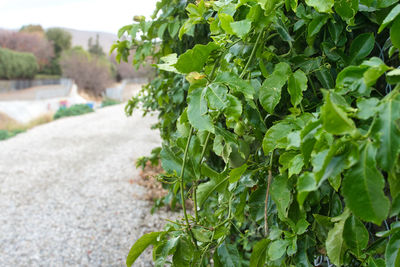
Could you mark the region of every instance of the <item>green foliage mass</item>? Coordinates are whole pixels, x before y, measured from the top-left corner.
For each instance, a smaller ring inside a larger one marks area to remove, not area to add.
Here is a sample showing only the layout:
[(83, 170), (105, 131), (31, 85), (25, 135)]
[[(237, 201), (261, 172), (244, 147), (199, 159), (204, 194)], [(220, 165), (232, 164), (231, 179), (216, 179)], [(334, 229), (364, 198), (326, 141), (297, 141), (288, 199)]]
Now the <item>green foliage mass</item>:
[(16, 52), (5, 48), (0, 48), (0, 79), (30, 79), (34, 77), (38, 70), (38, 65), (35, 56), (31, 53)]
[(58, 119), (63, 117), (76, 116), (92, 112), (94, 111), (91, 107), (85, 104), (77, 104), (72, 106), (68, 108), (59, 108), (57, 112), (54, 115), (54, 119)]
[[(125, 110), (130, 115), (140, 102), (145, 113), (157, 111), (159, 115), (159, 128), (163, 141), (160, 158), (166, 174), (159, 177), (170, 191), (163, 201), (173, 206), (179, 201), (183, 208), (183, 218), (167, 225), (164, 231), (146, 234), (134, 244), (127, 258), (129, 267), (147, 246), (153, 245), (154, 266), (211, 266), (270, 266), (328, 266), (328, 260), (336, 266), (400, 266), (400, 224), (398, 220), (400, 209), (400, 73), (399, 68), (400, 28), (400, 4), (395, 0), (240, 0), (199, 1), (163, 0), (158, 3), (152, 21), (145, 21), (143, 17), (135, 17), (136, 22), (120, 29), (119, 36), (125, 36), (112, 47), (118, 51), (117, 60), (127, 60), (131, 49), (135, 48), (135, 64), (140, 65), (151, 55), (158, 70), (156, 78), (128, 103)], [(185, 202), (188, 198), (194, 203), (193, 211), (188, 213)]]
[(52, 42), (54, 49), (55, 54), (57, 58), (61, 55), (62, 52), (71, 48), (71, 43), (72, 37), (70, 33), (60, 28), (51, 28), (46, 31), (46, 36), (48, 40)]

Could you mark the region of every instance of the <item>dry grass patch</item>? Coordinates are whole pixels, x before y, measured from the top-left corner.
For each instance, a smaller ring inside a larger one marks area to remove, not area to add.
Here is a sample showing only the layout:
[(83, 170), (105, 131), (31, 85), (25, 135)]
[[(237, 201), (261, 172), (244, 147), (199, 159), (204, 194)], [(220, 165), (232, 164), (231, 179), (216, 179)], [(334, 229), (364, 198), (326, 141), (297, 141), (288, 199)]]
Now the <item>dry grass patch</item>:
[(53, 113), (47, 113), (40, 116), (34, 119), (29, 122), (24, 124), (17, 121), (13, 119), (6, 114), (0, 112), (0, 140), (4, 140), (12, 137), (20, 133), (39, 125), (47, 123), (52, 121), (53, 119)]

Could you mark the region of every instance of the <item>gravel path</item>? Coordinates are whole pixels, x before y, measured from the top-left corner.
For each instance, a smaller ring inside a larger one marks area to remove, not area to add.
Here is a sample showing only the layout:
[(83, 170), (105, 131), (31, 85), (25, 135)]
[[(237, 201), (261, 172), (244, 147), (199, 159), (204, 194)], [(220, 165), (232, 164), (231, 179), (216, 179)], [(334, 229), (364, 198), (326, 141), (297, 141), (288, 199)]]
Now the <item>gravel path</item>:
[[(138, 173), (133, 164), (137, 157), (150, 153), (151, 149), (159, 144), (160, 140), (156, 131), (150, 130), (150, 126), (157, 120), (150, 117), (142, 118), (139, 112), (128, 118), (123, 115), (123, 104), (102, 109), (87, 115), (62, 119), (35, 128), (6, 141), (0, 142), (0, 266), (124, 266), (126, 256), (132, 243), (144, 233), (162, 228), (164, 221), (160, 218), (172, 218), (174, 214), (159, 211), (156, 216), (150, 215), (151, 203), (139, 199), (144, 189), (137, 185), (132, 185), (128, 182)], [(150, 252), (140, 257), (135, 266), (152, 266)]]

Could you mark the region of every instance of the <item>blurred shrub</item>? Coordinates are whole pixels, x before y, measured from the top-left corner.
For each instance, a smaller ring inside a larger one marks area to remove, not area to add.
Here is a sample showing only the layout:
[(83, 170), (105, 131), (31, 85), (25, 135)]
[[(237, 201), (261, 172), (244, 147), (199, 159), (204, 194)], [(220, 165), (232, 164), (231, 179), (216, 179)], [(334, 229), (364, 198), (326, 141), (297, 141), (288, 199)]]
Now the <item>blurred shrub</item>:
[(79, 88), (94, 96), (100, 96), (112, 82), (110, 63), (105, 58), (94, 56), (85, 51), (80, 47), (76, 47), (72, 49), (64, 52), (60, 60), (60, 64), (63, 75), (69, 78), (74, 79)]
[(112, 99), (106, 99), (102, 101), (101, 106), (102, 107), (110, 106), (119, 104), (122, 102)]
[(58, 119), (64, 117), (75, 116), (92, 112), (94, 111), (92, 108), (85, 104), (77, 104), (67, 108), (61, 108), (55, 113), (54, 118), (54, 119)]
[(6, 130), (0, 130), (0, 141), (3, 140), (9, 139), (9, 138), (13, 137), (18, 134), (24, 132), (24, 130), (10, 130), (12, 131)]
[(33, 78), (38, 70), (38, 65), (35, 56), (31, 53), (25, 53), (12, 51), (8, 49), (0, 48), (0, 79), (21, 79), (23, 78), (28, 79)]
[(0, 31), (0, 47), (6, 48), (20, 52), (28, 52), (34, 54), (41, 71), (45, 65), (49, 64), (51, 60), (54, 55), (54, 50), (53, 46), (47, 39), (43, 32), (37, 31), (29, 27), (19, 32), (13, 32), (4, 30)]

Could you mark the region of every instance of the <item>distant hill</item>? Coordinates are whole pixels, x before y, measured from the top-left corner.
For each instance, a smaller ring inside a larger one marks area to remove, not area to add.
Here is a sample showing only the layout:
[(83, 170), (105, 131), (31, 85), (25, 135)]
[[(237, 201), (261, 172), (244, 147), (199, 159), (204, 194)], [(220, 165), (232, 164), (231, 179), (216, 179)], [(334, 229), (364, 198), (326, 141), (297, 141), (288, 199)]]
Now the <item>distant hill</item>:
[(116, 34), (115, 34), (104, 32), (85, 31), (66, 28), (62, 28), (65, 30), (69, 32), (72, 36), (72, 46), (81, 46), (85, 49), (88, 49), (88, 41), (91, 36), (94, 44), (96, 38), (97, 33), (99, 36), (99, 42), (102, 47), (104, 52), (107, 54), (114, 41), (118, 40), (118, 38)]

